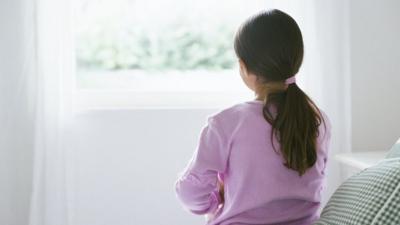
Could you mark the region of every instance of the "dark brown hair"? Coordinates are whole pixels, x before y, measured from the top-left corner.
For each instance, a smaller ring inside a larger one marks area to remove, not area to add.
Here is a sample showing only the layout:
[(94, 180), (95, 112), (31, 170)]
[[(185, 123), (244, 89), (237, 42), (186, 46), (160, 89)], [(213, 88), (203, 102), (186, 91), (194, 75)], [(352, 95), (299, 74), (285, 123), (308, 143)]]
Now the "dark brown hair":
[[(287, 14), (277, 9), (262, 12), (250, 18), (242, 24), (235, 36), (234, 46), (236, 54), (244, 63), (248, 71), (256, 75), (261, 84), (269, 86), (266, 90), (266, 94), (265, 103), (263, 109), (263, 117), (272, 125), (271, 140), (275, 152), (274, 137), (276, 137), (280, 145), (282, 155), (285, 161), (284, 165), (288, 168), (298, 171), (300, 176), (304, 174), (306, 170), (314, 165), (317, 159), (317, 151), (316, 146), (317, 138), (319, 134), (318, 130), (319, 126), (323, 120), (321, 113), (313, 101), (294, 83), (290, 84), (286, 87), (284, 81), (298, 72), (303, 60), (303, 41), (301, 31), (295, 20)], [(272, 110), (274, 107), (276, 111)]]

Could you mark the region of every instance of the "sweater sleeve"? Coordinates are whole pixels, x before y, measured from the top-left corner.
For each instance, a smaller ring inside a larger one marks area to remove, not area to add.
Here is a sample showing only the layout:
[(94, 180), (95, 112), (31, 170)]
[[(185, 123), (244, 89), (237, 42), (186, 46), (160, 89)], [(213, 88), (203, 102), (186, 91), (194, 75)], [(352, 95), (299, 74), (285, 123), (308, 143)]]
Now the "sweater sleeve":
[(200, 135), (199, 142), (193, 156), (181, 175), (176, 182), (175, 185), (176, 194), (185, 207), (192, 212), (196, 214), (206, 214), (215, 212), (221, 202), (218, 190), (218, 175), (223, 173), (225, 171), (228, 157), (227, 140), (221, 128), (213, 116), (207, 119), (208, 123), (202, 128)]

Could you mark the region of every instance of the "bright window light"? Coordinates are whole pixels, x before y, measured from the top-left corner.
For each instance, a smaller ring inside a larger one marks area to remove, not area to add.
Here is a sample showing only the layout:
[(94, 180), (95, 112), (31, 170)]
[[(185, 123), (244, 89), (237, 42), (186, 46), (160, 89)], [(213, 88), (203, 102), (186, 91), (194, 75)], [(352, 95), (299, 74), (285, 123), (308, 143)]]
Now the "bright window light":
[(213, 106), (233, 103), (241, 99), (247, 99), (252, 96), (243, 84), (238, 73), (237, 60), (233, 50), (233, 39), (236, 29), (245, 18), (265, 8), (265, 1), (223, 0), (218, 1), (208, 0), (197, 1), (177, 0), (169, 1), (147, 0), (76, 0), (75, 17), (76, 86), (80, 95), (79, 99), (83, 104), (102, 107), (129, 107), (142, 106), (146, 107), (191, 106)]

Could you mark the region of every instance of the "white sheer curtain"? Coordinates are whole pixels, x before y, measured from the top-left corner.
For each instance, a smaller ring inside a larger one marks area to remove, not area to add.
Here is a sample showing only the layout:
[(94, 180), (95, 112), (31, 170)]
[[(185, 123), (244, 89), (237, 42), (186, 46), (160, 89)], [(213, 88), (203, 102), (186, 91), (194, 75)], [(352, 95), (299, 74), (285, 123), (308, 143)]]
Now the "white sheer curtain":
[[(31, 20), (33, 16), (33, 11), (26, 12), (22, 1), (11, 1), (0, 1), (0, 30), (1, 34), (0, 49), (0, 159), (0, 224), (14, 225), (27, 224), (28, 220), (30, 196), (31, 187), (32, 147), (34, 140), (33, 134), (34, 124), (34, 103), (32, 102), (36, 79), (32, 76), (31, 71), (34, 70), (34, 37), (30, 31), (32, 25)], [(29, 4), (28, 0), (25, 3)]]
[(71, 95), (71, 86), (74, 69), (72, 52), (74, 48), (72, 44), (73, 36), (71, 29), (71, 12), (70, 1), (58, 0), (36, 0), (32, 9), (35, 23), (32, 27), (32, 32), (36, 38), (35, 43), (36, 67), (35, 71), (31, 71), (36, 77), (36, 95), (35, 102), (36, 106), (34, 155), (33, 180), (30, 215), (30, 225), (64, 225), (71, 224), (70, 210), (71, 202), (69, 181), (68, 158), (65, 142), (66, 138), (66, 126), (71, 118), (71, 105), (69, 99)]
[(9, 178), (0, 185), (9, 188), (0, 195), (9, 195), (7, 201), (0, 200), (4, 204), (0, 209), (6, 215), (0, 219), (0, 224), (21, 225), (27, 224), (34, 225), (58, 225), (69, 224), (69, 203), (67, 199), (68, 187), (67, 183), (66, 154), (63, 143), (65, 125), (69, 120), (70, 113), (68, 101), (64, 101), (68, 96), (68, 92), (64, 88), (66, 83), (70, 82), (65, 74), (71, 74), (72, 70), (71, 45), (71, 36), (69, 21), (68, 1), (58, 0), (18, 0), (2, 2), (1, 6), (4, 10), (5, 16), (1, 18), (5, 26), (1, 26), (6, 37), (2, 44), (8, 52), (2, 52), (2, 67), (0, 80), (1, 88), (1, 151), (4, 161), (2, 171), (9, 171)]
[[(72, 118), (70, 101), (74, 68), (72, 53), (73, 46), (70, 15), (70, 1), (60, 0), (6, 0), (1, 2), (1, 23), (5, 31), (3, 49), (9, 52), (1, 54), (0, 71), (0, 116), (2, 129), (0, 137), (0, 169), (1, 181), (0, 218), (0, 224), (17, 225), (74, 225), (73, 211), (75, 210), (73, 169), (70, 154), (65, 144), (67, 137), (66, 129)], [(350, 120), (347, 39), (347, 4), (345, 0), (320, 1), (316, 0), (298, 1), (280, 0), (278, 1), (266, 1), (266, 8), (279, 8), (294, 16), (299, 23), (303, 32), (305, 43), (305, 61), (299, 76), (300, 84), (329, 115), (333, 125), (333, 134), (331, 155), (343, 151), (348, 151), (350, 147)], [(324, 196), (328, 198), (339, 183), (339, 168), (331, 156), (328, 169), (328, 187)], [(17, 19), (17, 30), (9, 23), (9, 18)], [(19, 9), (14, 11), (6, 11), (10, 8)], [(33, 177), (29, 176), (33, 167)], [(119, 207), (117, 202), (113, 207)]]

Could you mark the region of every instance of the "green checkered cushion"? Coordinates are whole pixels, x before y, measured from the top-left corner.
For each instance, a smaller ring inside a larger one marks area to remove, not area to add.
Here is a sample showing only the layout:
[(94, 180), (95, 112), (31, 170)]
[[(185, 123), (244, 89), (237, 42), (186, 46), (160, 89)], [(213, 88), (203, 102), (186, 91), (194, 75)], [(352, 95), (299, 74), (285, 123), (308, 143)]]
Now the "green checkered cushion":
[(386, 225), (399, 225), (400, 223), (400, 191), (399, 189), (400, 185), (398, 185), (397, 188), (392, 194), (386, 202), (386, 203), (379, 212), (377, 216), (375, 218), (373, 222), (373, 224)]
[(319, 220), (314, 225), (387, 225), (400, 225), (400, 158), (383, 160), (376, 165), (360, 172), (346, 180), (336, 191), (332, 196), (322, 212)]
[(387, 158), (395, 158), (400, 157), (400, 139), (399, 139), (390, 150), (386, 157)]

